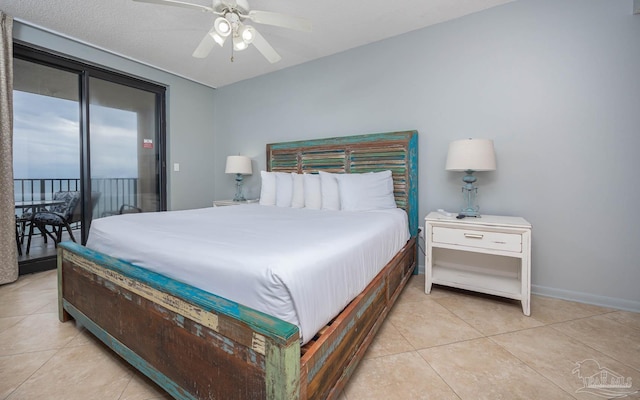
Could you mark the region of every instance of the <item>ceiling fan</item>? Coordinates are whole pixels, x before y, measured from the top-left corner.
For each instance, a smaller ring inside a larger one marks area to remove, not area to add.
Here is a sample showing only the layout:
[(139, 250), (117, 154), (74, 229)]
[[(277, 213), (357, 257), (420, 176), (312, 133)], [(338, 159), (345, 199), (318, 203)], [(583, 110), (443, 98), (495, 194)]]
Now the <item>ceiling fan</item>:
[(276, 26), (306, 32), (311, 32), (312, 26), (310, 20), (267, 11), (250, 10), (247, 0), (212, 0), (212, 6), (206, 6), (174, 0), (133, 0), (133, 1), (173, 6), (194, 9), (204, 12), (208, 12), (218, 16), (214, 21), (213, 26), (200, 42), (192, 55), (197, 58), (206, 58), (217, 43), (221, 48), (229, 36), (233, 43), (233, 50), (240, 51), (246, 49), (251, 43), (271, 63), (278, 62), (282, 58), (259, 32), (252, 26), (244, 23), (248, 20), (261, 24)]

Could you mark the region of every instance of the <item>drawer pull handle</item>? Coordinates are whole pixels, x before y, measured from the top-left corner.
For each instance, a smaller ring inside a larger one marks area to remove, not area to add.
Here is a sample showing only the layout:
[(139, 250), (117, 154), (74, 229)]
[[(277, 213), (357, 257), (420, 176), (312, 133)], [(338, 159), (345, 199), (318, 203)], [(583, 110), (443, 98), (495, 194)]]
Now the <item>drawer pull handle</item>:
[(464, 233), (464, 237), (468, 238), (477, 239), (482, 239), (483, 237), (483, 235), (481, 234), (476, 234)]

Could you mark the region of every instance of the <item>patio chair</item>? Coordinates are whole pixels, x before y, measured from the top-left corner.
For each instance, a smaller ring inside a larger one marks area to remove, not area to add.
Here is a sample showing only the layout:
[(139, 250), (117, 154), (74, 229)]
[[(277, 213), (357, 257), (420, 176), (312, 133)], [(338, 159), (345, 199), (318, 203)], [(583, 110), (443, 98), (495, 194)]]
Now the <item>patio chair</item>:
[(25, 231), (26, 233), (28, 228), (30, 230), (32, 229), (31, 225), (31, 221), (33, 216), (33, 212), (24, 212), (20, 216), (16, 215), (16, 230), (18, 235), (19, 247), (20, 251), (24, 243)]
[[(56, 192), (53, 197), (54, 200), (63, 200), (64, 203), (52, 206), (48, 211), (39, 211), (34, 214), (31, 221), (31, 228), (29, 232), (26, 250), (26, 254), (29, 254), (31, 241), (33, 233), (33, 227), (37, 227), (44, 235), (50, 237), (56, 245), (61, 241), (63, 227), (69, 233), (71, 240), (76, 241), (73, 235), (72, 230), (70, 225), (81, 220), (81, 215), (79, 206), (81, 195), (79, 191), (69, 191), (65, 192)], [(51, 231), (47, 230), (47, 226), (51, 226)]]
[(16, 242), (18, 254), (20, 256), (22, 256), (22, 245), (19, 228), (20, 224), (18, 220), (18, 216), (15, 216), (16, 220), (15, 226), (15, 230)]
[[(32, 225), (33, 214), (38, 211), (48, 211), (47, 207), (48, 207), (66, 202), (63, 200), (59, 200), (53, 199), (49, 200), (43, 199), (39, 200), (33, 200), (19, 203), (33, 203), (31, 204), (21, 204), (19, 207), (23, 209), (22, 215), (16, 217), (16, 221), (19, 225), (20, 237), (20, 242), (21, 246), (24, 245), (24, 240), (28, 228), (30, 230), (37, 227)], [(44, 243), (47, 243), (47, 236), (43, 232), (38, 233), (43, 236)]]

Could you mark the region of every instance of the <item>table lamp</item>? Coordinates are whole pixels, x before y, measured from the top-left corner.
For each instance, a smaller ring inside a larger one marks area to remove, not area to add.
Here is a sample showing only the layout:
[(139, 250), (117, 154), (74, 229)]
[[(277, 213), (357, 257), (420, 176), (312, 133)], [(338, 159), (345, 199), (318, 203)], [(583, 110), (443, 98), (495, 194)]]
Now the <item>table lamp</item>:
[(467, 174), (462, 178), (464, 183), (462, 190), (464, 201), (464, 205), (460, 213), (467, 217), (480, 217), (477, 201), (477, 187), (473, 185), (477, 179), (472, 173), (479, 171), (492, 171), (496, 169), (496, 159), (492, 140), (484, 139), (466, 139), (450, 142), (446, 163), (446, 170), (451, 171), (463, 171)]
[(228, 156), (226, 162), (225, 173), (230, 174), (236, 174), (236, 194), (232, 201), (244, 201), (246, 200), (242, 193), (242, 187), (243, 175), (251, 175), (252, 173), (251, 159), (249, 157), (237, 155), (238, 156)]

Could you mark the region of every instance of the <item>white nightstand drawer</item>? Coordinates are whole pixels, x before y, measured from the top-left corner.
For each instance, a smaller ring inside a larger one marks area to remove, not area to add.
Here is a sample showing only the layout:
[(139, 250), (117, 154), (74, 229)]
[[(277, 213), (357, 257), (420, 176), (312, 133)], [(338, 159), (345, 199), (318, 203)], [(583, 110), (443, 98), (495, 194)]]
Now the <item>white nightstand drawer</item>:
[(467, 229), (459, 229), (433, 226), (433, 243), (439, 243), (498, 250), (509, 251), (518, 253), (522, 251), (522, 236), (519, 234), (497, 232), (479, 231)]

